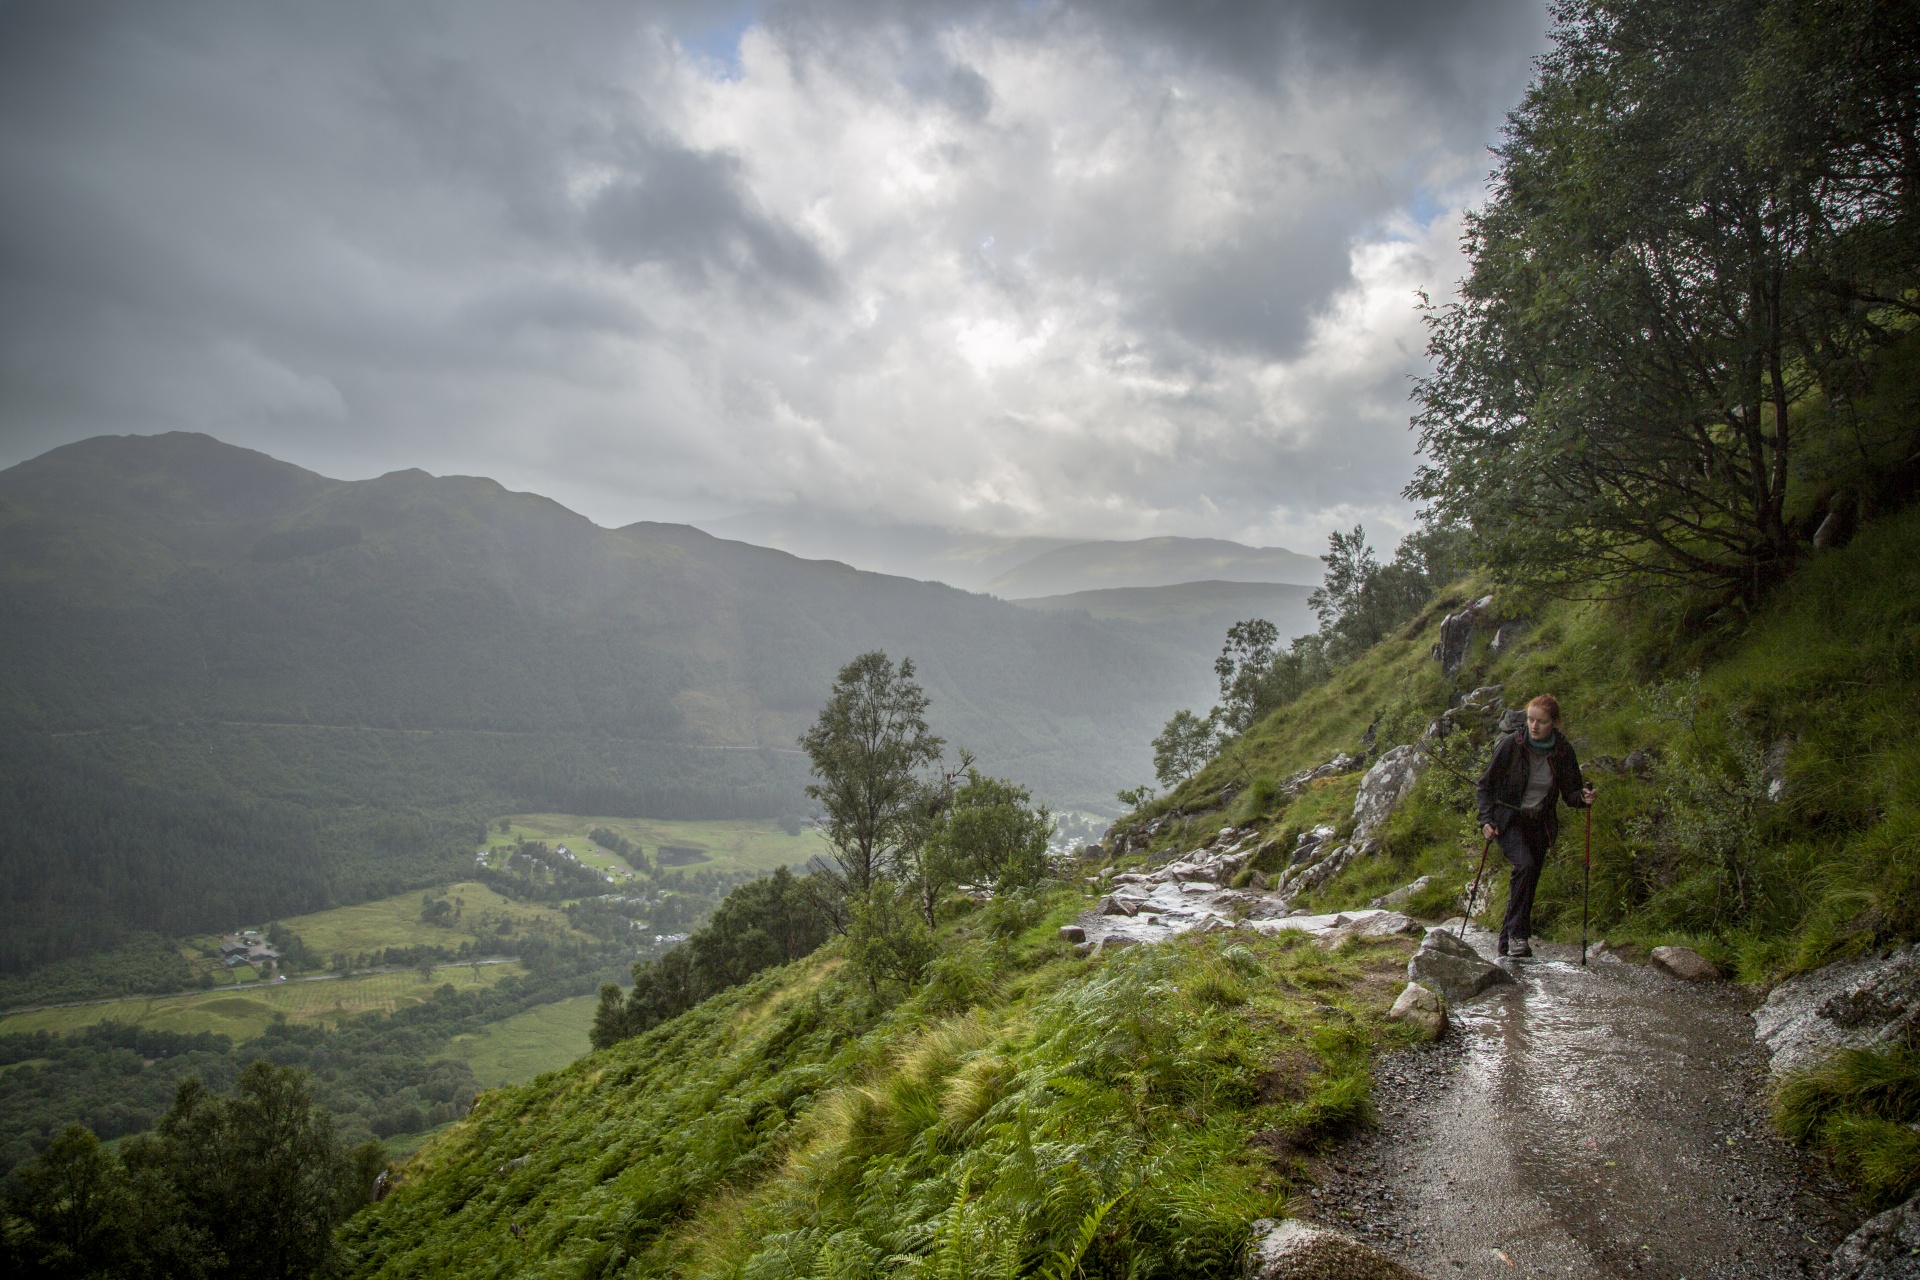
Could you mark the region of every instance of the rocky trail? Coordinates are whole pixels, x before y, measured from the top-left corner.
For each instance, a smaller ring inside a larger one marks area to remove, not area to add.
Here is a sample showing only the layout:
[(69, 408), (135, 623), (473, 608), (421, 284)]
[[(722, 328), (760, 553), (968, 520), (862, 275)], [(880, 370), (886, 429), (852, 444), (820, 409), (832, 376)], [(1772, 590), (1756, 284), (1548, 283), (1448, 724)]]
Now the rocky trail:
[[(1328, 1158), (1304, 1216), (1343, 1230), (1432, 1280), (1450, 1277), (1795, 1277), (1821, 1274), (1832, 1251), (1863, 1216), (1846, 1193), (1773, 1133), (1764, 1110), (1768, 1055), (1755, 1039), (1750, 998), (1723, 984), (1690, 984), (1602, 954), (1583, 970), (1576, 947), (1545, 945), (1534, 960), (1503, 962), (1516, 978), (1455, 1009), (1447, 1040), (1383, 1059), (1376, 1075), (1380, 1125)], [(1493, 937), (1476, 929), (1467, 938), (1490, 960)]]
[[(1781, 983), (1756, 1010), (1753, 993), (1715, 980), (1711, 965), (1683, 947), (1654, 953), (1662, 968), (1624, 962), (1598, 947), (1584, 967), (1574, 946), (1539, 943), (1531, 960), (1496, 960), (1494, 935), (1473, 927), (1463, 939), (1392, 910), (1421, 886), (1412, 884), (1359, 911), (1313, 915), (1294, 905), (1299, 896), (1379, 848), (1368, 836), (1407, 792), (1421, 759), (1398, 747), (1369, 768), (1357, 791), (1352, 838), (1341, 842), (1330, 825), (1301, 834), (1275, 877), (1242, 872), (1271, 846), (1254, 827), (1229, 827), (1157, 868), (1093, 877), (1100, 902), (1061, 932), (1085, 953), (1161, 941), (1190, 930), (1302, 931), (1323, 940), (1424, 936), (1408, 965), (1410, 982), (1391, 1014), (1447, 1030), (1438, 1042), (1383, 1058), (1376, 1072), (1377, 1126), (1309, 1170), (1317, 1181), (1290, 1221), (1256, 1223), (1249, 1274), (1257, 1280), (1386, 1280), (1545, 1276), (1573, 1278), (1920, 1280), (1920, 1198), (1868, 1220), (1847, 1189), (1775, 1134), (1766, 1111), (1769, 1076), (1839, 1048), (1910, 1040), (1920, 1025), (1920, 944), (1827, 967)], [(1498, 712), (1498, 685), (1472, 692), (1462, 706), (1474, 716)], [(1344, 756), (1287, 781), (1294, 788), (1360, 764)], [(1109, 856), (1145, 844), (1158, 824), (1116, 833)]]

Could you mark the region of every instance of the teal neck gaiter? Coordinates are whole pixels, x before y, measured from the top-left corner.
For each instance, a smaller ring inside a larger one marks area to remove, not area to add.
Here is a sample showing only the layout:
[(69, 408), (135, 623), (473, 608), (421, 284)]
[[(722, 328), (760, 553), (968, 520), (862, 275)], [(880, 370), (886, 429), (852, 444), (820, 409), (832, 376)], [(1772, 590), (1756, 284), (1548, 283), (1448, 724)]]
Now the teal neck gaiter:
[(1550, 733), (1548, 738), (1544, 740), (1536, 740), (1532, 738), (1529, 730), (1528, 737), (1528, 743), (1535, 752), (1545, 754), (1553, 750), (1557, 743), (1557, 731)]

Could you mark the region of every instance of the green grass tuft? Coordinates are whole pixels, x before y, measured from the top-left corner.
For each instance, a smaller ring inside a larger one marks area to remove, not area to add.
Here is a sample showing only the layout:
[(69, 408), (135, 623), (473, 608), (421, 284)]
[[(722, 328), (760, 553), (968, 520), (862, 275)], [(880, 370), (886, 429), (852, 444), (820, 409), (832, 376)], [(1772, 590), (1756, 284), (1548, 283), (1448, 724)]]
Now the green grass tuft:
[(1906, 1199), (1920, 1186), (1920, 1133), (1912, 1127), (1920, 1118), (1920, 1050), (1900, 1047), (1882, 1050), (1842, 1050), (1817, 1066), (1791, 1074), (1776, 1089), (1773, 1100), (1774, 1124), (1792, 1140), (1817, 1147), (1831, 1159), (1837, 1172), (1854, 1184), (1872, 1205), (1883, 1208)]

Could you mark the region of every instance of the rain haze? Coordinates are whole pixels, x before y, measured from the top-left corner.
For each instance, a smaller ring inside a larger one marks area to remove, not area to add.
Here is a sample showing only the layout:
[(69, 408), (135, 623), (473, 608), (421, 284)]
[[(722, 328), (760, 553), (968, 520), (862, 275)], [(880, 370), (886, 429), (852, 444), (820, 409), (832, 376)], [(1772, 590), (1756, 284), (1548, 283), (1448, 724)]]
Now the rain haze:
[(1399, 495), (1414, 462), (1406, 392), (1424, 363), (1419, 291), (1443, 298), (1460, 274), (1461, 213), (1481, 198), (1501, 120), (1524, 87), (1547, 22), (1540, 3), (660, 3), (62, 3), (0, 4), (0, 466), (91, 435), (195, 429), (345, 479), (409, 468), (483, 476), (550, 496), (602, 523), (798, 519), (822, 527), (913, 525), (994, 537), (1060, 540), (1206, 537), (1317, 552), (1331, 528), (1363, 521), (1385, 546), (1414, 516)]

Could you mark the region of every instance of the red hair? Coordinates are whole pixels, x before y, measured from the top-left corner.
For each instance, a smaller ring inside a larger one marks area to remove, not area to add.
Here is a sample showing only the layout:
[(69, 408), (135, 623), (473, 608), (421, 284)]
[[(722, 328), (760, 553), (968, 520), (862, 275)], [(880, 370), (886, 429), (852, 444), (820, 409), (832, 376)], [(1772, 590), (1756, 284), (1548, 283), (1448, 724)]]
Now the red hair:
[(1532, 699), (1527, 705), (1528, 710), (1539, 709), (1545, 711), (1552, 724), (1557, 728), (1561, 722), (1561, 709), (1557, 700), (1552, 694), (1542, 694)]

